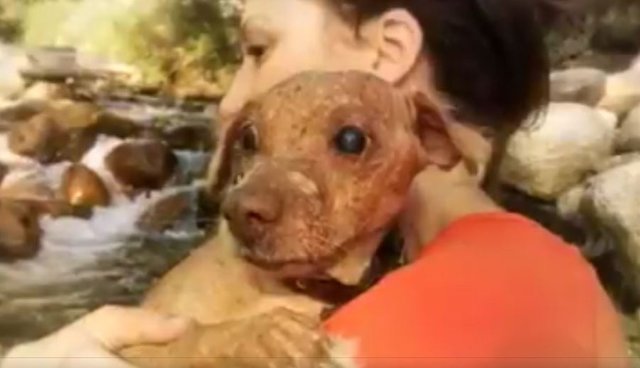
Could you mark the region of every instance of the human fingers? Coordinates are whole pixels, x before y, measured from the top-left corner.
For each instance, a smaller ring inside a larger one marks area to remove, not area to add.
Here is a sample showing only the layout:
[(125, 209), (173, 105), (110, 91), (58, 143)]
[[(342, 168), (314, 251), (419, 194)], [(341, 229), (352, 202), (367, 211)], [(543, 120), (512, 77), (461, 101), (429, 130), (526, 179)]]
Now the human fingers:
[(105, 306), (93, 312), (76, 322), (76, 326), (84, 331), (109, 351), (114, 352), (129, 346), (145, 344), (160, 344), (169, 342), (177, 338), (186, 331), (190, 324), (188, 319), (166, 315), (154, 311), (133, 307)]

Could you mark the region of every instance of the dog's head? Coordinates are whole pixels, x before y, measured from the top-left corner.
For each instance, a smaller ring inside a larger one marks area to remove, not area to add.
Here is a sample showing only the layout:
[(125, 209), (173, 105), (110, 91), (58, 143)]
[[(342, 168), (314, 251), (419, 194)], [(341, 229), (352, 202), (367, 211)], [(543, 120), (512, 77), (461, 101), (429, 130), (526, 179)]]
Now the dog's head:
[(380, 241), (383, 234), (392, 226), (403, 206), (405, 197), (414, 176), (425, 164), (419, 121), (445, 118), (440, 110), (423, 99), (417, 105), (415, 99), (406, 97), (390, 85), (374, 76), (358, 72), (306, 72), (278, 85), (257, 101), (247, 107), (241, 117), (228, 125), (210, 169), (210, 189), (222, 197), (222, 212), (245, 257), (250, 261), (265, 268), (283, 269), (288, 267), (304, 274), (328, 268), (356, 247), (364, 247)]

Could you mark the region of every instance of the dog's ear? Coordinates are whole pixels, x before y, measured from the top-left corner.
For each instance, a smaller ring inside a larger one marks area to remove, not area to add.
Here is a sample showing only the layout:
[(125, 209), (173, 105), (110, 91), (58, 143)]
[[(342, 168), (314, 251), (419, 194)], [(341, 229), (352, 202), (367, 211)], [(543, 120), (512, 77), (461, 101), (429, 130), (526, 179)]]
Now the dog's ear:
[(222, 126), (224, 126), (218, 140), (218, 144), (210, 163), (207, 171), (206, 186), (207, 190), (206, 193), (209, 198), (215, 202), (219, 201), (223, 191), (231, 179), (233, 159), (234, 146), (238, 139), (242, 128), (241, 120), (235, 120)]
[(432, 164), (446, 170), (456, 165), (462, 159), (462, 155), (455, 145), (448, 128), (447, 124), (452, 118), (446, 107), (434, 99), (422, 93), (418, 93), (410, 97), (409, 103), (411, 104), (414, 117), (414, 128), (421, 144), (424, 157), (423, 157), (425, 164)]

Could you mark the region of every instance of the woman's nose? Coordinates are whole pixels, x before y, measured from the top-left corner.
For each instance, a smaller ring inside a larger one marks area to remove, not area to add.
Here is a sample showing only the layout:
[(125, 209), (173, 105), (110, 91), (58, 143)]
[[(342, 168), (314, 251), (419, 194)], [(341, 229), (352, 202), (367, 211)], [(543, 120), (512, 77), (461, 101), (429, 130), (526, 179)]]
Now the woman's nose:
[(222, 100), (219, 107), (218, 113), (221, 121), (230, 121), (239, 113), (249, 100), (251, 96), (251, 79), (248, 71), (241, 68), (235, 76), (231, 86)]

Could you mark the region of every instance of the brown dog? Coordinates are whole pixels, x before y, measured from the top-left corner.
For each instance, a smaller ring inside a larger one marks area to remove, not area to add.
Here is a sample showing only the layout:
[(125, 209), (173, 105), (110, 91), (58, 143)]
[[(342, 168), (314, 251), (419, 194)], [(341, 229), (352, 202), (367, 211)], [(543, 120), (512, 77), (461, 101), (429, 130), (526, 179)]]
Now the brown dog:
[(341, 345), (323, 336), (318, 328), (322, 312), (340, 302), (333, 297), (344, 289), (361, 282), (382, 239), (396, 221), (413, 178), (427, 162), (420, 136), (426, 123), (437, 121), (440, 127), (445, 118), (444, 113), (423, 99), (416, 103), (377, 78), (358, 72), (324, 73), (309, 72), (301, 74), (274, 88), (259, 101), (247, 107), (241, 117), (228, 126), (210, 170), (212, 192), (221, 194), (224, 220), (216, 237), (169, 273), (148, 295), (143, 306), (165, 312), (192, 317), (198, 324), (185, 338), (167, 346), (151, 346), (128, 349), (121, 354), (137, 364), (152, 367), (317, 367), (342, 365), (333, 354)]

